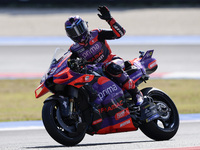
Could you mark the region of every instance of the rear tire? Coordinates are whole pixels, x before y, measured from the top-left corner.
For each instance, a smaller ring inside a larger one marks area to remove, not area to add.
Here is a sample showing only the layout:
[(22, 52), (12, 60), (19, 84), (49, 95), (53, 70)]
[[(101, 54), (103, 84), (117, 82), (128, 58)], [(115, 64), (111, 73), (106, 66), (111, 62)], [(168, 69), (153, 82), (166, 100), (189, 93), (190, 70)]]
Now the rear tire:
[(149, 96), (152, 98), (153, 98), (154, 103), (159, 106), (159, 110), (157, 111), (165, 112), (162, 116), (155, 120), (148, 123), (145, 123), (143, 124), (139, 127), (144, 134), (150, 138), (155, 140), (157, 141), (168, 140), (172, 138), (176, 133), (178, 131), (179, 125), (179, 115), (177, 109), (175, 105), (169, 96), (162, 91), (158, 89), (154, 88), (146, 88), (142, 90), (141, 90), (144, 96)]
[[(67, 126), (58, 121), (59, 114), (57, 113), (60, 113), (59, 108), (59, 103), (55, 100), (49, 100), (51, 101), (46, 101), (44, 104), (42, 112), (42, 119), (45, 127), (50, 136), (56, 141), (61, 144), (62, 144), (66, 146), (72, 146), (76, 145), (80, 142), (81, 142), (85, 135), (85, 130), (81, 131), (82, 132), (74, 135), (71, 134), (63, 128), (67, 128), (66, 127)], [(71, 126), (68, 126), (70, 129), (73, 129), (73, 126), (69, 125)]]

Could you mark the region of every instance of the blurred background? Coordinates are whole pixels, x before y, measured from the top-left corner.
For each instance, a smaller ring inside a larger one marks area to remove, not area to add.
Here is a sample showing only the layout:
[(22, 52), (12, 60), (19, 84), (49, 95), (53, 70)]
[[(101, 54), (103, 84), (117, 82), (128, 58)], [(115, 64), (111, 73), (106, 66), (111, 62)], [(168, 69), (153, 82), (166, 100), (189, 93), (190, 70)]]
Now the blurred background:
[[(121, 55), (125, 59), (131, 59), (134, 57), (138, 57), (138, 50), (156, 49), (155, 57), (158, 58), (160, 65), (158, 72), (198, 72), (198, 66), (200, 53), (199, 49), (200, 39), (200, 4), (200, 0), (122, 0), (124, 1), (116, 0), (72, 0), (74, 1), (66, 0), (0, 0), (0, 42), (1, 50), (0, 63), (2, 64), (9, 59), (9, 62), (0, 67), (0, 73), (9, 73), (16, 72), (21, 73), (26, 72), (39, 73), (43, 73), (49, 62), (43, 60), (45, 56), (46, 60), (50, 60), (55, 47), (61, 47), (67, 50), (72, 43), (72, 42), (66, 35), (64, 27), (64, 23), (70, 16), (79, 15), (85, 20), (89, 22), (89, 29), (99, 28), (108, 29), (110, 28), (108, 24), (97, 16), (97, 9), (99, 5), (106, 5), (110, 10), (112, 15), (126, 30), (126, 35), (119, 40), (109, 41), (115, 54)], [(188, 57), (193, 58), (193, 61), (186, 61)], [(11, 55), (8, 58), (7, 55), (15, 53), (15, 56)], [(21, 60), (26, 60), (30, 63), (25, 63)], [(18, 46), (14, 50), (11, 46)], [(122, 53), (122, 49), (127, 51)], [(15, 66), (11, 61), (15, 61)]]
[(199, 8), (200, 0), (123, 0), (123, 2), (120, 0), (72, 0), (74, 1), (66, 0), (0, 0), (0, 15), (1, 19), (0, 30), (0, 36), (65, 36), (64, 25), (63, 25), (67, 18), (72, 15), (80, 15), (84, 19), (88, 21), (90, 29), (97, 28), (109, 28), (109, 26), (96, 15), (98, 13), (97, 9), (99, 5), (106, 5), (111, 11), (112, 16), (127, 30), (126, 35), (134, 35), (132, 36), (141, 35), (182, 35), (180, 36), (189, 35), (200, 35), (199, 24), (200, 12)]

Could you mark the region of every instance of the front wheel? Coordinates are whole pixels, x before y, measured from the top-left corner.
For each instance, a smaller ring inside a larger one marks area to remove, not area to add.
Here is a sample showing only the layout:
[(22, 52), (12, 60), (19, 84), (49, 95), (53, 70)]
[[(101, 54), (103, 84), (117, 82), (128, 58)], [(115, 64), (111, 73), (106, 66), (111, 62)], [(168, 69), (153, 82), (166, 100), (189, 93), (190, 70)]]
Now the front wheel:
[(58, 102), (55, 100), (49, 100), (51, 101), (46, 101), (44, 104), (42, 112), (42, 118), (45, 128), (51, 137), (57, 142), (66, 146), (73, 146), (81, 142), (85, 135), (85, 130), (79, 131), (77, 133), (76, 127), (77, 129), (77, 124), (73, 123), (69, 123), (61, 117), (61, 114), (59, 110), (59, 102)]
[(141, 90), (144, 96), (148, 96), (152, 98), (154, 103), (158, 106), (158, 112), (159, 110), (162, 114), (162, 116), (161, 116), (157, 119), (148, 123), (143, 123), (140, 127), (141, 131), (147, 136), (152, 139), (157, 140), (155, 141), (167, 140), (171, 139), (176, 133), (178, 131), (179, 125), (179, 115), (177, 109), (175, 105), (169, 96), (162, 91), (158, 89), (154, 88), (146, 88), (142, 90)]

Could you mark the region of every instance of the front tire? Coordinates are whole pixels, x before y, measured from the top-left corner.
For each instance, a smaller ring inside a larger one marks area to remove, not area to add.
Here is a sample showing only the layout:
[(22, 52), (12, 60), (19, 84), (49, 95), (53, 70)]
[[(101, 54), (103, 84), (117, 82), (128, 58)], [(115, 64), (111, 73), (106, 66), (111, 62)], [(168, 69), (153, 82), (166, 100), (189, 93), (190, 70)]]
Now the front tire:
[[(70, 130), (75, 131), (75, 125), (66, 125), (62, 119), (61, 120), (59, 108), (59, 103), (55, 100), (49, 100), (51, 101), (46, 101), (43, 106), (42, 115), (43, 125), (44, 123), (45, 128), (49, 134), (54, 140), (63, 145), (68, 146), (72, 146), (76, 145), (80, 142), (81, 142), (85, 135), (85, 130), (83, 130), (80, 132), (76, 134), (70, 134), (68, 131)], [(69, 130), (67, 129), (68, 127), (69, 129)]]
[(175, 105), (169, 96), (162, 91), (158, 89), (154, 88), (146, 88), (142, 90), (141, 90), (144, 96), (148, 96), (152, 98), (154, 103), (157, 105), (158, 105), (158, 111), (162, 112), (163, 115), (157, 119), (148, 123), (144, 123), (139, 127), (144, 134), (150, 138), (155, 140), (157, 141), (168, 140), (172, 138), (176, 133), (178, 131), (179, 125), (179, 115), (177, 109)]

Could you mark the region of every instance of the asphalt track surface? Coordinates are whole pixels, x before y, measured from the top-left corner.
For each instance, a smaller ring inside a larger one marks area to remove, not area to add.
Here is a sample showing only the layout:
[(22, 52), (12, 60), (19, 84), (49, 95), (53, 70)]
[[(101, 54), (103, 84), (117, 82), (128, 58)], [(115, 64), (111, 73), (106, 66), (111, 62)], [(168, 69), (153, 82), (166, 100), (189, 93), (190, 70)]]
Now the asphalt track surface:
[[(101, 135), (93, 135), (95, 136), (86, 135), (82, 142), (80, 142), (77, 146), (71, 147), (66, 147), (54, 141), (47, 133), (42, 127), (42, 129), (10, 130), (0, 131), (0, 149), (3, 150), (46, 150), (44, 149), (53, 150), (65, 150), (69, 149), (82, 150), (94, 150), (92, 149), (101, 150), (142, 150), (153, 150), (157, 149), (162, 150), (200, 150), (200, 122), (198, 121), (189, 122), (181, 122), (180, 127), (176, 135), (171, 139), (167, 141), (156, 141), (152, 140), (147, 137), (139, 130), (135, 132), (117, 133), (113, 134)], [(177, 148), (179, 149), (172, 149)]]

